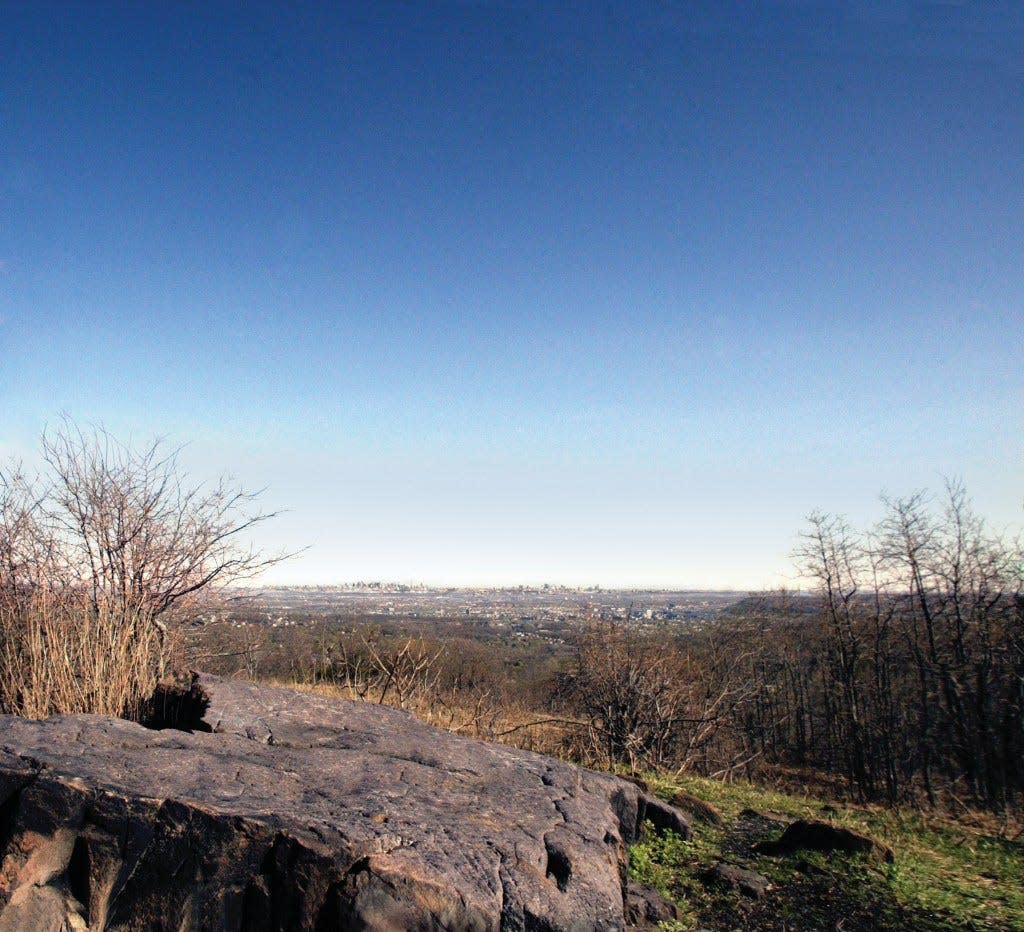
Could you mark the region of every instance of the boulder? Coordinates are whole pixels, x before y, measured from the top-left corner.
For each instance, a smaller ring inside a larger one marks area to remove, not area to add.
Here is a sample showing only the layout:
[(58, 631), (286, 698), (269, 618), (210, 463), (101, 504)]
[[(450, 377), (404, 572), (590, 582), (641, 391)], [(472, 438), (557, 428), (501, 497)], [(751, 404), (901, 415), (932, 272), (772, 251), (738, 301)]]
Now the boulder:
[(817, 850), (828, 853), (835, 852), (865, 855), (872, 861), (894, 862), (894, 855), (892, 849), (868, 836), (825, 821), (810, 819), (801, 819), (789, 825), (778, 839), (760, 844), (757, 849), (768, 854), (788, 854), (801, 849)]
[(652, 812), (671, 823), (670, 813), (631, 783), (533, 753), (459, 737), (427, 726), (402, 710), (198, 675), (189, 701), (170, 717), (152, 716), (158, 730), (118, 719), (88, 715), (56, 716), (41, 722), (0, 716), (0, 929), (221, 930), (610, 930), (623, 929), (627, 848)]

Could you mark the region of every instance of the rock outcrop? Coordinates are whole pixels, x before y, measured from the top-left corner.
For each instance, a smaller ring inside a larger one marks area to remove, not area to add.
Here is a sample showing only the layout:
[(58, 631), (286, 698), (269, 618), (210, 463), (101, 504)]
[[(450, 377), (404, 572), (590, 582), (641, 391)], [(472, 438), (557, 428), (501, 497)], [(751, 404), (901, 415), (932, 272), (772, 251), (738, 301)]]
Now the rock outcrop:
[(631, 783), (529, 752), (467, 739), (431, 728), (400, 710), (203, 676), (196, 679), (203, 701), (178, 703), (178, 728), (150, 729), (130, 722), (98, 716), (59, 716), (39, 722), (0, 716), (0, 932), (17, 929), (206, 930), (612, 930), (625, 928), (626, 852), (649, 814), (678, 830), (689, 830), (684, 815), (652, 800)]

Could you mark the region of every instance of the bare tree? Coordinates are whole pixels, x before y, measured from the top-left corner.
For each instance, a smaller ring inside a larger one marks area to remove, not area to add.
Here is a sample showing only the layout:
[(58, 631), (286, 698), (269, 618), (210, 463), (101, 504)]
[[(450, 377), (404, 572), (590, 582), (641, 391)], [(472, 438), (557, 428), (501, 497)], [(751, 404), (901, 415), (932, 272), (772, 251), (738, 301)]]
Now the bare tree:
[(388, 703), (404, 708), (427, 696), (436, 700), (440, 692), (439, 688), (440, 670), (438, 662), (444, 653), (443, 646), (428, 643), (424, 638), (393, 639), (382, 636), (378, 629), (360, 634), (353, 642), (339, 641), (337, 662), (331, 665), (335, 680), (345, 686), (353, 696), (362, 699), (373, 697), (379, 704)]
[(25, 596), (40, 584), (42, 578), (50, 574), (53, 568), (52, 544), (42, 532), (40, 517), (42, 504), (38, 493), (18, 463), (12, 463), (5, 469), (0, 469), (0, 605), (13, 611)]
[(757, 647), (759, 692), (748, 724), (751, 740), (760, 742), (771, 760), (842, 774), (859, 797), (897, 802), (925, 797), (931, 805), (962, 799), (995, 810), (1006, 809), (1024, 796), (1024, 600), (1021, 596), (1024, 565), (1020, 543), (1005, 540), (973, 512), (961, 482), (951, 481), (938, 499), (922, 492), (886, 500), (883, 520), (863, 534), (836, 518), (813, 514), (797, 555), (805, 576), (813, 581), (817, 600), (806, 600), (816, 611), (793, 613), (788, 620), (766, 619), (771, 635)]
[(580, 628), (575, 639), (575, 663), (562, 680), (555, 697), (584, 720), (584, 729), (571, 739), (583, 744), (573, 749), (587, 759), (607, 765), (626, 764), (633, 771), (669, 767), (680, 773), (691, 770), (728, 776), (752, 758), (747, 746), (725, 738), (733, 729), (739, 707), (753, 697), (754, 688), (733, 675), (745, 660), (743, 645), (726, 630), (695, 632), (646, 630), (628, 620), (592, 620)]

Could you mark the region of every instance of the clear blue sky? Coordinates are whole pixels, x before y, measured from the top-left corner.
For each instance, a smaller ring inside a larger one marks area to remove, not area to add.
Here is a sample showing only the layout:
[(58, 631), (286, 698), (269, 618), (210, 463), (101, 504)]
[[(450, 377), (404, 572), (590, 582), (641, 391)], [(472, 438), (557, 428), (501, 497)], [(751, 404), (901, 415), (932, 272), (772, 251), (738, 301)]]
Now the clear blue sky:
[(262, 529), (261, 546), (310, 549), (271, 577), (291, 581), (401, 580), (762, 587), (784, 579), (801, 519), (815, 506), (864, 522), (877, 516), (880, 491), (900, 494), (962, 476), (979, 510), (997, 525), (1020, 527), (1024, 497), (1024, 10), (1019, 3), (892, 3), (561, 4), (502, 2), (321, 4), (5, 3), (0, 46), (0, 454), (30, 456), (42, 428), (63, 412), (140, 441), (159, 433), (190, 444), (184, 459), (197, 480), (227, 472), (287, 513)]

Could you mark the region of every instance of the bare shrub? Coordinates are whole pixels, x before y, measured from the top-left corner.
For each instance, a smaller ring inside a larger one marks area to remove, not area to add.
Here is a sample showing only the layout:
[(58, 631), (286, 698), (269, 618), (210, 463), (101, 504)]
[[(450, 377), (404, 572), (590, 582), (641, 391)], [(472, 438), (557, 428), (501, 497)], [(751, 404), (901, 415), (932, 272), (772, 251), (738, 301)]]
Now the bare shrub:
[(127, 610), (102, 598), (98, 604), (78, 593), (59, 594), (41, 588), (26, 599), (17, 613), (0, 606), (0, 631), (4, 632), (0, 655), (0, 690), (6, 708), (32, 718), (43, 718), (55, 712), (137, 716), (157, 684), (162, 644), (145, 608)]
[(661, 766), (668, 760), (676, 721), (682, 715), (682, 699), (678, 658), (661, 639), (643, 635), (628, 623), (594, 621), (582, 628), (577, 637), (576, 663), (565, 683), (564, 689), (574, 708), (588, 720), (588, 728), (582, 737), (586, 743), (581, 749), (586, 756), (602, 760), (607, 764), (626, 763), (634, 770)]
[(391, 639), (375, 635), (363, 634), (355, 645), (341, 644), (336, 676), (343, 679), (346, 686), (355, 697), (394, 705), (402, 709), (424, 697), (436, 696), (439, 675), (438, 660), (444, 651), (442, 646), (431, 644), (422, 638)]
[(750, 647), (744, 630), (712, 625), (704, 629), (654, 630), (628, 618), (624, 620), (591, 620), (580, 627), (575, 639), (575, 660), (557, 687), (550, 707), (565, 714), (548, 722), (562, 728), (563, 753), (572, 758), (607, 767), (625, 765), (631, 770), (672, 770), (728, 778), (741, 771), (750, 776), (750, 765), (759, 755), (742, 728), (743, 710), (756, 694), (756, 685), (742, 674)]
[(189, 486), (178, 464), (177, 452), (157, 441), (140, 452), (118, 442), (101, 428), (85, 432), (66, 420), (58, 430), (42, 437), (43, 471), (32, 479), (15, 464), (0, 471), (0, 706), (4, 711), (36, 716), (60, 712), (83, 711), (131, 715), (138, 712), (139, 700), (167, 670), (175, 621), (217, 586), (249, 577), (281, 557), (268, 558), (239, 544), (239, 535), (270, 516), (250, 511), (254, 498), (223, 480), (211, 486)]

